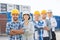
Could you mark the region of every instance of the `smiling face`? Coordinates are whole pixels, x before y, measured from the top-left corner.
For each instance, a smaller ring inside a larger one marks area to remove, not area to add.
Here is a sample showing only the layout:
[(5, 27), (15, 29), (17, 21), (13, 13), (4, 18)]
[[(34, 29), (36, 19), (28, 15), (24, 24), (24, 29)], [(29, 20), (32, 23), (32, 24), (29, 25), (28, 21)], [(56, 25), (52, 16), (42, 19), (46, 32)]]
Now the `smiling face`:
[(40, 15), (34, 15), (35, 18), (34, 18), (37, 22), (40, 18)]
[(42, 15), (42, 19), (46, 19), (46, 14), (42, 14), (41, 17)]
[(12, 14), (12, 17), (14, 21), (17, 21), (19, 16), (19, 14)]
[(47, 12), (47, 16), (50, 17), (52, 16), (52, 12)]
[(29, 14), (24, 14), (23, 17), (24, 20), (28, 21), (30, 18)]

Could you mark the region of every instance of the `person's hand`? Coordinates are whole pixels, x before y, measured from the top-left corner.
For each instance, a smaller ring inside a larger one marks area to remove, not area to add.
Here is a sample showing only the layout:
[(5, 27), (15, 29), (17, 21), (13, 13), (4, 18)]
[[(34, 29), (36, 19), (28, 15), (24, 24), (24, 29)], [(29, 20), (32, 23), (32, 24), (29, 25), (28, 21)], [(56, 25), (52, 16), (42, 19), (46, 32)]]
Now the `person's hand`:
[(21, 29), (18, 31), (22, 34), (25, 32), (23, 31), (25, 30)]
[(17, 30), (12, 30), (10, 31), (15, 32)]
[(24, 30), (22, 29), (18, 29), (20, 30), (12, 30), (12, 32), (18, 35), (19, 34), (23, 34), (24, 32)]
[(19, 30), (10, 30), (15, 33)]
[(18, 30), (11, 30), (11, 33), (15, 35), (22, 34), (24, 34), (24, 30), (22, 29)]
[(49, 27), (44, 27), (44, 31), (45, 30), (49, 31), (50, 30)]
[(11, 30), (10, 33), (11, 37), (12, 36), (17, 34), (13, 32), (15, 30)]

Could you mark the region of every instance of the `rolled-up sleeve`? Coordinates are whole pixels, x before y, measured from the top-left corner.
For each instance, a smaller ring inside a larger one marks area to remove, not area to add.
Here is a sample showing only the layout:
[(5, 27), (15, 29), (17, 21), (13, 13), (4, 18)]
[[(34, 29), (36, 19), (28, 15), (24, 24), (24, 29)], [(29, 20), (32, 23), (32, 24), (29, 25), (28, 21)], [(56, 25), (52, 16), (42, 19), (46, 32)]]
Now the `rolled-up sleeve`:
[(9, 36), (10, 30), (10, 24), (8, 22), (6, 25), (6, 32)]

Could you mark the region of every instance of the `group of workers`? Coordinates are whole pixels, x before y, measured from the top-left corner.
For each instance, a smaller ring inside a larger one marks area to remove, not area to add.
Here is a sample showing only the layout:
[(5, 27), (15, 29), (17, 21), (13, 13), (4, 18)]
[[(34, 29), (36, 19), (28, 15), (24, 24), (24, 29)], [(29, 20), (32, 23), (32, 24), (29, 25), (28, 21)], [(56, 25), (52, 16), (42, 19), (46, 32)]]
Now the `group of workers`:
[(34, 19), (33, 21), (29, 21), (30, 19), (30, 15), (27, 13), (23, 14), (23, 19), (22, 17), (23, 21), (22, 23), (19, 19), (18, 21), (18, 19), (20, 12), (16, 9), (14, 9), (11, 11), (12, 21), (7, 23), (6, 26), (6, 33), (9, 35), (10, 39), (11, 40), (56, 40), (55, 28), (57, 25), (56, 19), (54, 18), (51, 10), (45, 11), (47, 10), (42, 10), (41, 12), (37, 11), (35, 11), (33, 15)]

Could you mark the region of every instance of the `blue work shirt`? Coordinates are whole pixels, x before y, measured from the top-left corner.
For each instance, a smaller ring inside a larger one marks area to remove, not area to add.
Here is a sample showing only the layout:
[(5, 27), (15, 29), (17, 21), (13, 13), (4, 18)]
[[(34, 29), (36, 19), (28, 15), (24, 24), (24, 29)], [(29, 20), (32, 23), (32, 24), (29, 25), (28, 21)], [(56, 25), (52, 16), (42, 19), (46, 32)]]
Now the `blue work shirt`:
[(21, 23), (22, 22), (8, 22), (6, 25), (6, 33), (10, 36), (10, 40), (21, 40), (21, 36), (22, 37), (20, 34), (12, 36), (9, 35), (10, 33), (11, 28), (13, 30), (18, 30), (22, 28)]

